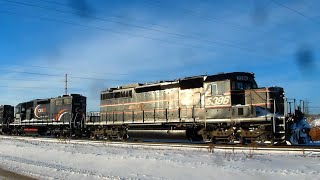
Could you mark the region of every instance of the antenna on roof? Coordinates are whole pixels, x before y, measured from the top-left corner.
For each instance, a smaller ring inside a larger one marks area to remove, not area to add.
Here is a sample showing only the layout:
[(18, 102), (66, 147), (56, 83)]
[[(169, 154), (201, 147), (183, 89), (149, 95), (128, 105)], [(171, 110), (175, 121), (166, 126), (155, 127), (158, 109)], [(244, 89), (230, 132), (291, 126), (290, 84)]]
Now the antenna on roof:
[(67, 88), (68, 88), (67, 83), (68, 82), (67, 79), (67, 74), (65, 74), (65, 95), (68, 95)]

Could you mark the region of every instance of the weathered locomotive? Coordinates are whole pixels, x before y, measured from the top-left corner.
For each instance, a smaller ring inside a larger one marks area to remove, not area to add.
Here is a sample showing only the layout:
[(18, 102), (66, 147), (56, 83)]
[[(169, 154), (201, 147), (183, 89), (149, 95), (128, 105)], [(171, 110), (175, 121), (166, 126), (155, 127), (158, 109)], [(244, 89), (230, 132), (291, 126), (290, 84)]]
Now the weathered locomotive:
[(85, 118), (86, 106), (86, 97), (78, 94), (65, 95), (56, 98), (38, 99), (18, 104), (15, 109), (15, 118), (12, 106), (6, 105), (0, 107), (0, 120), (2, 133), (21, 134), (28, 134), (64, 136), (88, 136), (106, 139), (149, 138), (165, 138), (170, 139), (185, 138), (193, 141), (197, 140), (215, 142), (238, 142), (242, 143), (259, 142), (283, 143), (289, 141), (294, 144), (302, 144), (310, 142), (308, 134), (310, 129), (303, 116), (294, 103), (295, 112), (291, 114), (291, 103), (286, 102), (283, 87), (258, 87), (253, 73), (239, 72), (206, 75), (190, 77), (168, 81), (140, 84), (131, 84), (108, 89), (101, 92), (100, 112), (92, 113)]
[[(108, 89), (101, 92), (100, 118), (93, 119), (89, 119), (86, 124), (89, 131), (94, 135), (98, 137), (108, 138), (147, 137), (155, 138), (160, 137), (185, 137), (191, 140), (201, 140), (215, 142), (219, 141), (230, 142), (239, 142), (246, 143), (252, 141), (269, 141), (272, 143), (283, 143), (290, 135), (287, 130), (288, 125), (287, 121), (292, 121), (285, 111), (286, 107), (283, 88), (277, 87), (258, 88), (253, 73), (237, 72), (232, 73), (224, 73), (210, 76), (206, 75), (190, 77), (171, 81), (162, 81), (153, 83), (139, 84), (132, 84)], [(306, 125), (302, 133), (307, 134), (308, 128)], [(299, 141), (300, 142), (309, 142), (307, 140)], [(297, 138), (309, 138), (307, 136)]]

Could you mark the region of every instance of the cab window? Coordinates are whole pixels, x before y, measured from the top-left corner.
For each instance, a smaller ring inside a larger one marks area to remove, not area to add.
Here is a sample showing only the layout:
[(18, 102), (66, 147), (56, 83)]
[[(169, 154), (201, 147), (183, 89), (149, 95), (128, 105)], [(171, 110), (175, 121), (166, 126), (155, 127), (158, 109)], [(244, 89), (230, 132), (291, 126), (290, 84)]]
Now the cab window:
[(226, 87), (226, 83), (223, 81), (219, 82), (215, 82), (211, 84), (211, 95), (214, 96), (218, 95), (222, 95), (227, 92), (228, 87)]
[(240, 90), (243, 89), (244, 89), (243, 83), (241, 82), (237, 82), (236, 85), (236, 89)]
[(211, 83), (211, 95), (218, 95), (218, 91), (217, 84), (213, 83), (212, 85)]
[(63, 100), (63, 104), (69, 105), (70, 103), (71, 105), (71, 101), (72, 102), (70, 98), (65, 99)]
[(56, 100), (56, 106), (59, 106), (63, 104), (63, 101), (61, 100)]
[(232, 84), (232, 89), (234, 90), (238, 90), (251, 89), (252, 87), (252, 83), (248, 82), (239, 81), (235, 83), (235, 84), (236, 85)]

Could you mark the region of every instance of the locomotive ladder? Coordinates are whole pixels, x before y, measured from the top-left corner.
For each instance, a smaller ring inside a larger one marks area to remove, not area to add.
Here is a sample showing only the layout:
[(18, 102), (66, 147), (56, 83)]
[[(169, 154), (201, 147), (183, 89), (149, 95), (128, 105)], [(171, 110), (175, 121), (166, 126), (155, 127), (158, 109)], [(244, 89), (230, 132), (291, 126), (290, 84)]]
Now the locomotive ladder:
[(272, 129), (272, 134), (273, 140), (272, 144), (277, 143), (285, 143), (286, 139), (286, 118), (282, 116), (281, 117), (277, 117), (276, 114), (276, 101), (277, 100), (273, 99), (273, 106), (274, 104), (273, 111), (273, 116), (271, 121)]

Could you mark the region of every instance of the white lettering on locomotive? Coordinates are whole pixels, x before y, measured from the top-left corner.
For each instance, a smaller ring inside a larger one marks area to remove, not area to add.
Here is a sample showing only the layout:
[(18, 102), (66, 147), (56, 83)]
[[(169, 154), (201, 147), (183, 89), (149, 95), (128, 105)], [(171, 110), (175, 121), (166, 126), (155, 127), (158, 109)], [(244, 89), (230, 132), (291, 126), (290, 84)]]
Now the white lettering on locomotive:
[(46, 108), (41, 108), (43, 109), (38, 109), (38, 112), (41, 113), (46, 112)]
[(226, 105), (230, 103), (230, 96), (217, 96), (213, 97), (209, 97), (206, 102), (207, 102), (207, 105)]
[(237, 78), (236, 76), (237, 80), (242, 81), (248, 81), (248, 76), (237, 76)]

